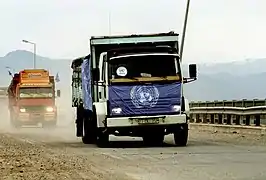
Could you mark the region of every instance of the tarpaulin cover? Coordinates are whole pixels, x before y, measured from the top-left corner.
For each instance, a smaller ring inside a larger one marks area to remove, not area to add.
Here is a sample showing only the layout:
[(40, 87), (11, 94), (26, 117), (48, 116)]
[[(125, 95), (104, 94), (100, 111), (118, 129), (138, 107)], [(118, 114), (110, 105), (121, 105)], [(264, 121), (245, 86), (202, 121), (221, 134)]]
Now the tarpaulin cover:
[(140, 85), (126, 85), (128, 86), (120, 85), (109, 85), (109, 97), (110, 107), (109, 105), (111, 115), (115, 116), (118, 115), (128, 116), (149, 115), (159, 115), (166, 114), (175, 113), (175, 108), (181, 105), (181, 82), (174, 82), (176, 83), (166, 84)]
[(92, 110), (92, 104), (91, 87), (91, 79), (90, 62), (90, 58), (86, 59), (84, 59), (81, 67), (82, 79), (82, 85), (83, 103), (84, 109), (93, 111)]

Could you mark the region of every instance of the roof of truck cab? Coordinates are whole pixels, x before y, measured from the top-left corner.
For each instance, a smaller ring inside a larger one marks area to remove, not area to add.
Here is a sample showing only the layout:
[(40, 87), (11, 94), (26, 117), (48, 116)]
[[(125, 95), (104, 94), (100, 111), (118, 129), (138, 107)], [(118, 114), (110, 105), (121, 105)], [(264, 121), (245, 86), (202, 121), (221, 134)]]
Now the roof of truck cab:
[(73, 60), (72, 61), (71, 68), (73, 69), (81, 66), (82, 63), (84, 59), (86, 59), (90, 58), (90, 53), (89, 55), (80, 57)]
[(166, 56), (179, 57), (179, 56), (178, 54), (168, 53), (141, 53), (137, 54), (131, 53), (130, 54), (126, 54), (115, 56), (110, 58), (110, 60), (115, 59), (125, 58), (130, 57), (137, 57), (152, 56)]
[(125, 35), (121, 35), (105, 36), (91, 36), (91, 39), (101, 39), (116, 38), (125, 38), (129, 37), (127, 38), (132, 37), (148, 37), (163, 36), (179, 36), (179, 34), (172, 31), (171, 31), (167, 33), (163, 33), (147, 34), (139, 34)]
[(129, 48), (130, 47), (120, 48), (112, 49), (108, 51), (108, 54), (109, 58), (115, 56), (126, 54), (144, 53), (165, 53), (174, 54), (178, 54), (178, 53), (177, 49), (169, 46), (151, 46), (147, 47), (143, 46), (144, 47), (140, 46), (139, 47)]

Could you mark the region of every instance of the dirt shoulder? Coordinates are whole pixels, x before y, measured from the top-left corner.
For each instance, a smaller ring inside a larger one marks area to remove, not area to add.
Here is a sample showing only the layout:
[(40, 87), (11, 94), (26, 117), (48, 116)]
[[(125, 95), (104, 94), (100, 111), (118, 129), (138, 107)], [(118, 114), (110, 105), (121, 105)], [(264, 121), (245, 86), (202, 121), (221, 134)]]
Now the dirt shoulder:
[(266, 146), (266, 136), (262, 134), (262, 135), (247, 134), (233, 133), (220, 132), (214, 131), (200, 130), (196, 129), (198, 130), (190, 130), (190, 139), (198, 141), (201, 141), (213, 143), (217, 143), (221, 144), (222, 143), (236, 145), (241, 145), (260, 146)]
[[(23, 179), (27, 180), (36, 179), (64, 179), (117, 180), (148, 179), (175, 179), (188, 169), (193, 168), (197, 169), (195, 164), (202, 164), (202, 161), (222, 162), (218, 165), (206, 168), (204, 172), (210, 171), (208, 176), (217, 177), (213, 172), (218, 172), (222, 169), (229, 171), (226, 167), (233, 166), (234, 162), (226, 164), (223, 159), (232, 155), (232, 161), (237, 161), (242, 158), (242, 154), (246, 153), (245, 157), (247, 162), (251, 165), (256, 166), (261, 161), (261, 153), (265, 152), (266, 136), (244, 135), (233, 133), (225, 133), (195, 130), (190, 130), (190, 140), (188, 146), (183, 148), (171, 146), (151, 148), (146, 148), (142, 146), (142, 141), (119, 141), (113, 144), (120, 145), (109, 148), (98, 148), (93, 145), (85, 145), (74, 137), (73, 129), (58, 128), (53, 131), (48, 132), (42, 129), (29, 128), (18, 131), (6, 131), (0, 135), (0, 169), (1, 179)], [(168, 144), (172, 144), (173, 138), (168, 136), (165, 140)], [(252, 152), (254, 160), (251, 160), (249, 152)], [(191, 179), (192, 175), (190, 174), (184, 179)], [(204, 171), (197, 170), (194, 175)], [(232, 173), (240, 176), (237, 171)], [(183, 160), (181, 164), (175, 162)], [(206, 179), (205, 175), (202, 175), (202, 179)], [(245, 164), (239, 164), (244, 168)], [(117, 148), (123, 145), (124, 148)], [(259, 166), (258, 169), (265, 166)], [(258, 159), (256, 154), (260, 156)], [(240, 173), (246, 172), (246, 170)]]
[(64, 152), (64, 149), (51, 149), (43, 145), (26, 140), (18, 139), (16, 137), (12, 137), (12, 135), (0, 134), (0, 173), (2, 179), (34, 179), (38, 180), (43, 179), (90, 179), (90, 180), (113, 179), (121, 180), (130, 179), (122, 175), (120, 176), (111, 173), (107, 170), (103, 170), (90, 162), (89, 157), (83, 156), (79, 156), (71, 154)]

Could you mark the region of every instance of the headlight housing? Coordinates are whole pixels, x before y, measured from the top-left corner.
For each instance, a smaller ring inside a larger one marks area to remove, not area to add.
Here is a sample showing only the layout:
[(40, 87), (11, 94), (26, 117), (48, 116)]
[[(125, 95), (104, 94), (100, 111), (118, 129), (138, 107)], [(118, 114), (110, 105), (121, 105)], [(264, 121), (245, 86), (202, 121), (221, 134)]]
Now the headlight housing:
[(19, 97), (22, 98), (26, 96), (24, 93), (20, 93)]
[(54, 108), (52, 107), (47, 107), (46, 110), (48, 112), (53, 112), (54, 110)]
[(24, 113), (25, 111), (26, 113), (26, 109), (24, 108), (20, 108), (20, 112)]
[(176, 112), (179, 112), (181, 110), (181, 106), (179, 105), (174, 105), (173, 107), (172, 105), (172, 110)]
[(117, 114), (121, 114), (122, 110), (121, 108), (113, 108), (112, 111), (112, 113)]

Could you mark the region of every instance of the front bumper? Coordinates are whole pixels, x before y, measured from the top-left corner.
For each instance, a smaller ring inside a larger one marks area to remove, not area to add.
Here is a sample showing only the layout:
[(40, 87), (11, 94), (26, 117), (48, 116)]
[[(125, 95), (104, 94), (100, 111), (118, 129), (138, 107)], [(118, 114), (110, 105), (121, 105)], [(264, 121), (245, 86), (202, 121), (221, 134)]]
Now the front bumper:
[(57, 116), (57, 114), (53, 112), (46, 112), (44, 113), (19, 113), (17, 119), (18, 121), (25, 122), (36, 122), (51, 121), (55, 121)]
[[(126, 127), (139, 126), (152, 125), (156, 126), (161, 125), (166, 125), (183, 124), (188, 122), (186, 114), (183, 114), (179, 115), (167, 115), (149, 116), (130, 117), (121, 117), (107, 118), (106, 124), (107, 122), (107, 127)], [(148, 123), (148, 119), (153, 119), (152, 122), (150, 120)]]

